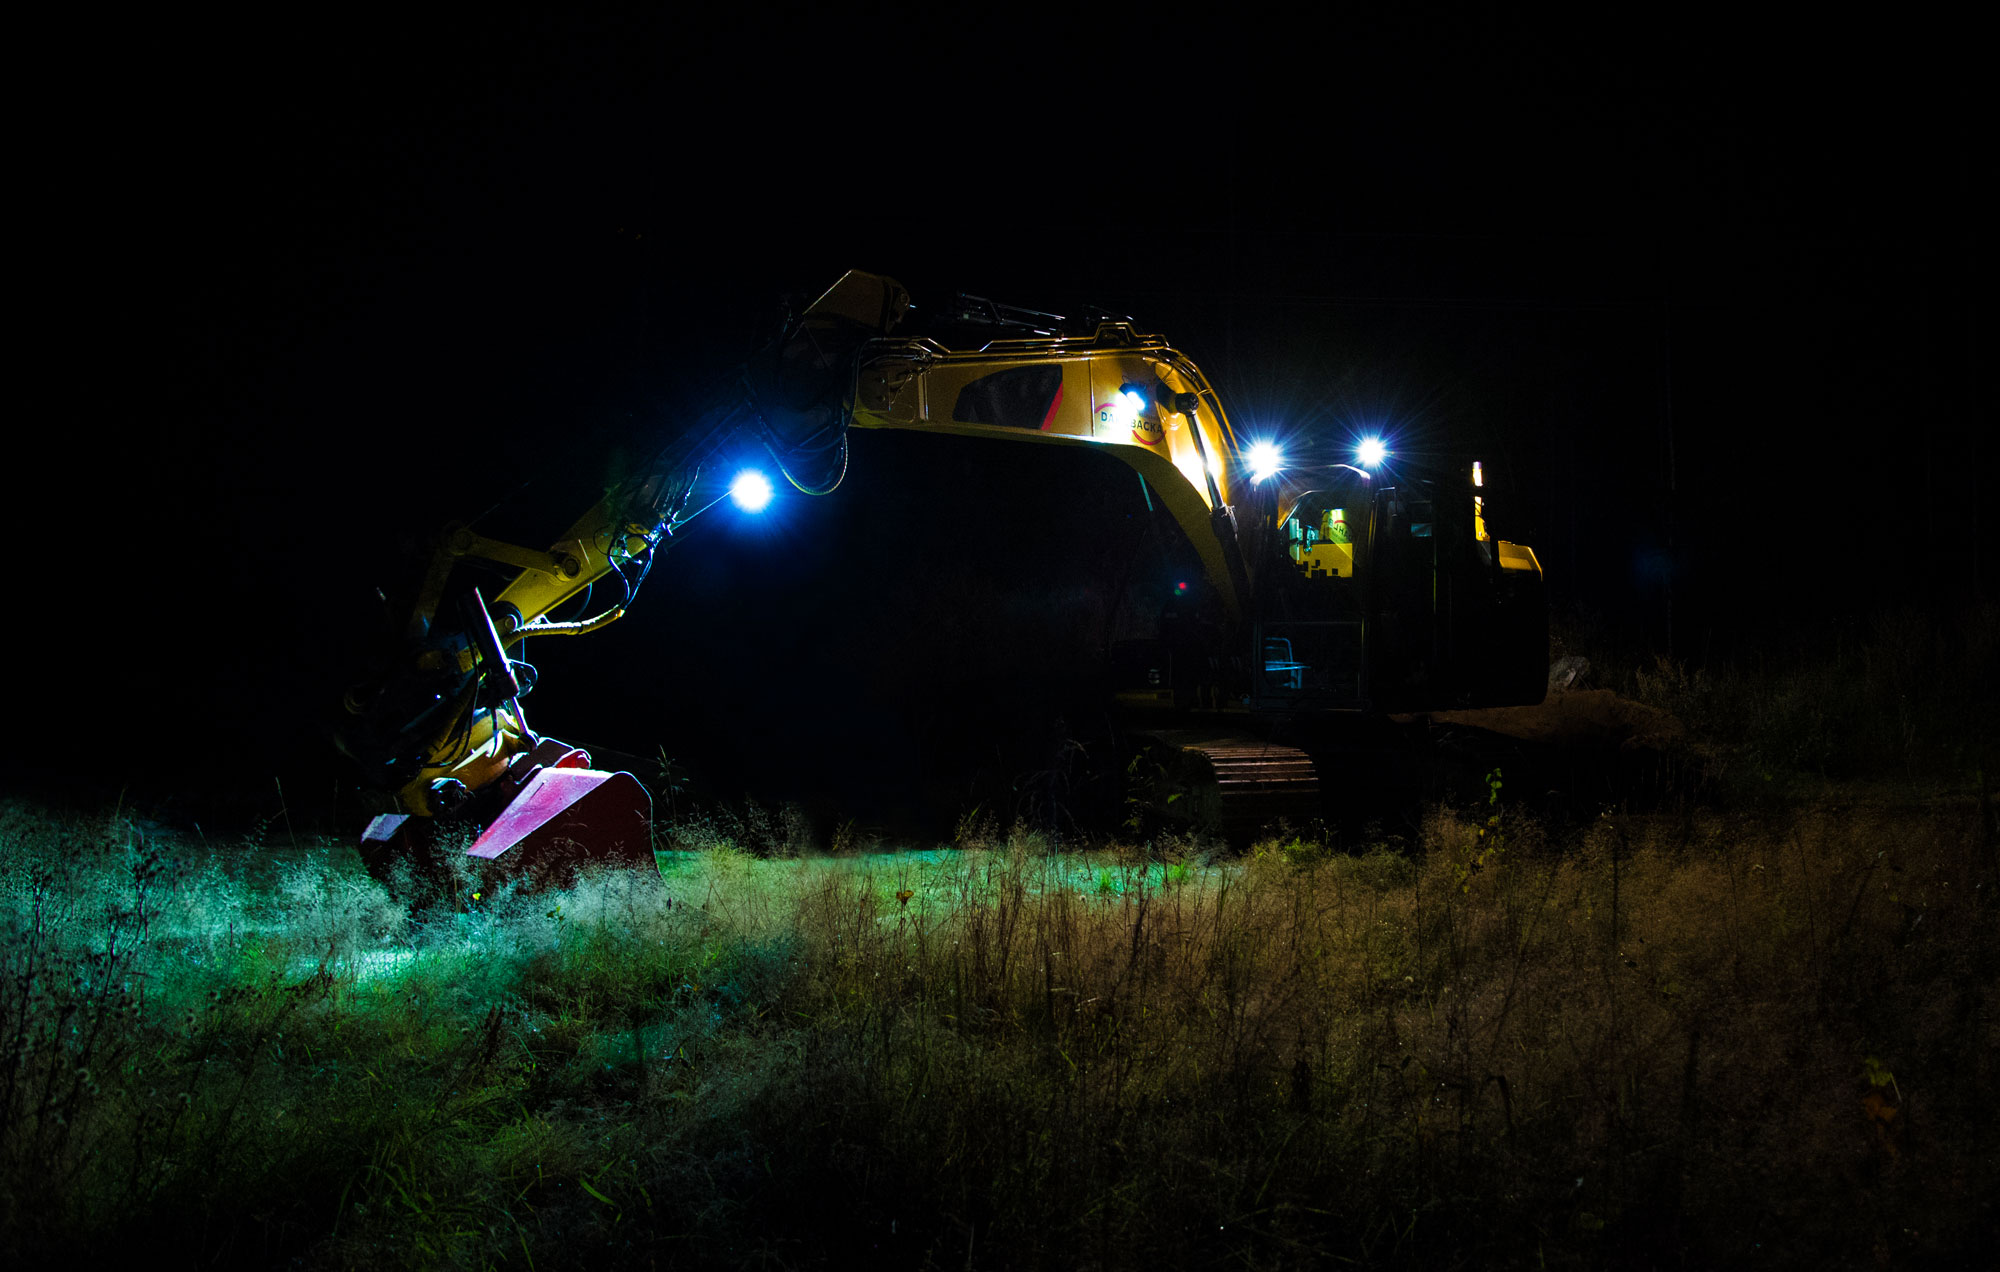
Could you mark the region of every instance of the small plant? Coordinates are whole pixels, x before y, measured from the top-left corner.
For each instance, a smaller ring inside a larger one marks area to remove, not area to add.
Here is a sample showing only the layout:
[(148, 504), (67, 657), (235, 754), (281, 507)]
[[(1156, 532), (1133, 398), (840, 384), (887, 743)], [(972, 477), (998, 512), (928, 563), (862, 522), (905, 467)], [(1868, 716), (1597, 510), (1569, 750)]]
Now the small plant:
[(1165, 764), (1149, 749), (1141, 749), (1132, 756), (1125, 766), (1124, 829), (1134, 837), (1144, 837), (1165, 813), (1170, 813), (1185, 798), (1186, 792), (1175, 788)]
[(663, 744), (656, 748), (657, 755), (651, 790), (657, 808), (664, 805), (665, 821), (670, 824), (678, 820), (680, 813), (680, 803), (688, 788), (689, 773), (679, 762), (669, 755)]
[(996, 820), (982, 803), (961, 814), (958, 819), (952, 837), (952, 844), (961, 849), (974, 851), (991, 849), (1002, 845), (1004, 841)]
[(1048, 835), (1059, 849), (1066, 834), (1076, 835), (1078, 826), (1072, 807), (1087, 752), (1081, 743), (1066, 736), (1064, 721), (1056, 720), (1057, 739), (1050, 745), (1048, 760), (1044, 767), (1026, 775), (1018, 782), (1017, 819)]
[(774, 855), (797, 857), (814, 851), (817, 846), (811, 819), (799, 804), (787, 802), (781, 806), (778, 821), (777, 845)]
[(1005, 852), (1017, 858), (1042, 857), (1056, 850), (1048, 836), (1041, 831), (1032, 827), (1023, 819), (1017, 819), (1009, 831), (1004, 844)]
[(1254, 842), (1249, 853), (1252, 860), (1275, 860), (1295, 868), (1307, 868), (1327, 860), (1334, 852), (1331, 839), (1322, 828), (1314, 835), (1302, 835), (1295, 832), (1286, 821), (1281, 820), (1277, 823), (1273, 837)]
[(1472, 878), (1503, 859), (1509, 847), (1500, 802), (1503, 785), (1502, 770), (1496, 767), (1485, 775), (1484, 782), (1487, 789), (1487, 814), (1482, 825), (1475, 827), (1456, 855), (1454, 869), (1454, 879), (1461, 893), (1469, 892)]
[(830, 852), (836, 856), (852, 856), (861, 850), (862, 836), (856, 820), (848, 819), (836, 827), (833, 833), (830, 845)]

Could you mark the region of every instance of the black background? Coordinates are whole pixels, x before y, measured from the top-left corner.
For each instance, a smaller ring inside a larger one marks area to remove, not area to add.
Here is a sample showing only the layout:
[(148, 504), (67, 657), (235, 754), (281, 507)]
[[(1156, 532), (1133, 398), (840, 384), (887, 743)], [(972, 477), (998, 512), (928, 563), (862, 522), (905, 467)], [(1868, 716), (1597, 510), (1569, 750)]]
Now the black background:
[[(1984, 363), (1985, 265), (1973, 126), (1952, 30), (1523, 29), (1495, 14), (1437, 26), (1228, 29), (1146, 22), (790, 23), (766, 12), (700, 31), (657, 16), (588, 23), (506, 13), (454, 28), (353, 18), (49, 34), (40, 47), (38, 104), (16, 163), (30, 326), (9, 466), (17, 552), (8, 779), (18, 787), (71, 778), (254, 811), (281, 778), (295, 814), (330, 815), (339, 778), (324, 737), (335, 700), (438, 525), (475, 517), (486, 532), (544, 543), (593, 500), (619, 461), (648, 452), (770, 331), (786, 295), (805, 300), (852, 267), (892, 274), (933, 304), (957, 289), (1058, 313), (1099, 305), (1168, 335), (1218, 383), (1239, 430), (1343, 440), (1380, 429), (1409, 461), (1480, 456), (1494, 475), (1502, 532), (1538, 548), (1560, 617), (1695, 662), (1785, 651), (1885, 607), (1951, 608), (1992, 590)], [(539, 728), (644, 756), (663, 746), (724, 790), (816, 799), (880, 819), (965, 797), (1063, 729), (1122, 582), (1172, 579), (1127, 469), (1097, 458), (897, 434), (861, 435), (844, 488), (746, 522), (717, 508), (655, 573), (630, 619), (592, 639), (528, 651), (544, 678), (529, 706)]]

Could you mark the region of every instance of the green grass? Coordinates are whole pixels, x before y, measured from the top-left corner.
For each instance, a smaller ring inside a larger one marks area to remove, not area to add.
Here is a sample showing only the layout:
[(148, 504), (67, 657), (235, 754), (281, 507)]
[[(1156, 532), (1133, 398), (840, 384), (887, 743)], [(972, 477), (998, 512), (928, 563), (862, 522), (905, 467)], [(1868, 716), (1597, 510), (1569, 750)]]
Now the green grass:
[(1059, 855), (1021, 831), (975, 850), (757, 858), (729, 844), (663, 855), (662, 875), (600, 874), (563, 893), (405, 906), (368, 878), (349, 849), (324, 843), (223, 845), (144, 835), (118, 816), (61, 825), (18, 805), (0, 815), (5, 939), (0, 998), (0, 1213), (10, 1262), (99, 1250), (179, 1263), (323, 1267), (948, 1265), (953, 1266), (1860, 1266), (1951, 1258), (1993, 1229), (1996, 1161), (1992, 831), (1969, 806), (1603, 820), (1558, 842), (1509, 813), (1437, 811), (1418, 854), (1330, 854), (1293, 839), (1217, 863), (1124, 850)]

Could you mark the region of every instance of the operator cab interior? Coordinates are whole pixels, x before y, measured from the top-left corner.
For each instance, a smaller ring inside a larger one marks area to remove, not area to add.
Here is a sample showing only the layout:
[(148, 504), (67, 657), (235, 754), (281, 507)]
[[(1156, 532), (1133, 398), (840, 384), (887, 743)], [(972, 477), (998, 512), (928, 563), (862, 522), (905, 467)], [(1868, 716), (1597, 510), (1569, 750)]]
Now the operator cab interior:
[(1369, 491), (1365, 484), (1356, 482), (1302, 492), (1280, 523), (1289, 557), (1305, 577), (1351, 579), (1355, 575), (1357, 545), (1366, 538), (1369, 513)]
[(1338, 472), (1314, 475), (1325, 483), (1299, 492), (1276, 516), (1277, 541), (1297, 572), (1289, 583), (1269, 590), (1260, 602), (1253, 647), (1259, 652), (1251, 697), (1253, 708), (1276, 710), (1313, 709), (1352, 710), (1365, 704), (1362, 665), (1365, 589), (1357, 575), (1373, 568), (1368, 549), (1377, 499), (1366, 477)]

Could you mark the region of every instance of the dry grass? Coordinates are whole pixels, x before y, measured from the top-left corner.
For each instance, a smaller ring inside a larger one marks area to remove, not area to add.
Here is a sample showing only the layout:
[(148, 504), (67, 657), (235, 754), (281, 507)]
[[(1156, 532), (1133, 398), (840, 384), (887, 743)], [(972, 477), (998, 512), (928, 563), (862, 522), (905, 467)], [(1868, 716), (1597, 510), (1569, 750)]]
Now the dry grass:
[(1294, 840), (1215, 866), (1122, 854), (1058, 855), (1021, 830), (981, 850), (757, 859), (728, 844), (671, 858), (666, 880), (601, 875), (566, 893), (415, 910), (389, 900), (343, 848), (222, 849), (142, 838), (118, 822), (53, 828), (16, 808), (7, 821), (1, 1204), (10, 1255), (143, 1246), (199, 1262), (332, 1266), (815, 1265), (865, 1258), (886, 1266), (1602, 1266), (1861, 1266), (1953, 1258), (1993, 1229), (1996, 1159), (1992, 829), (1969, 810), (1827, 809), (1759, 820), (1606, 818), (1559, 844), (1507, 814), (1437, 812), (1420, 855), (1333, 855)]

